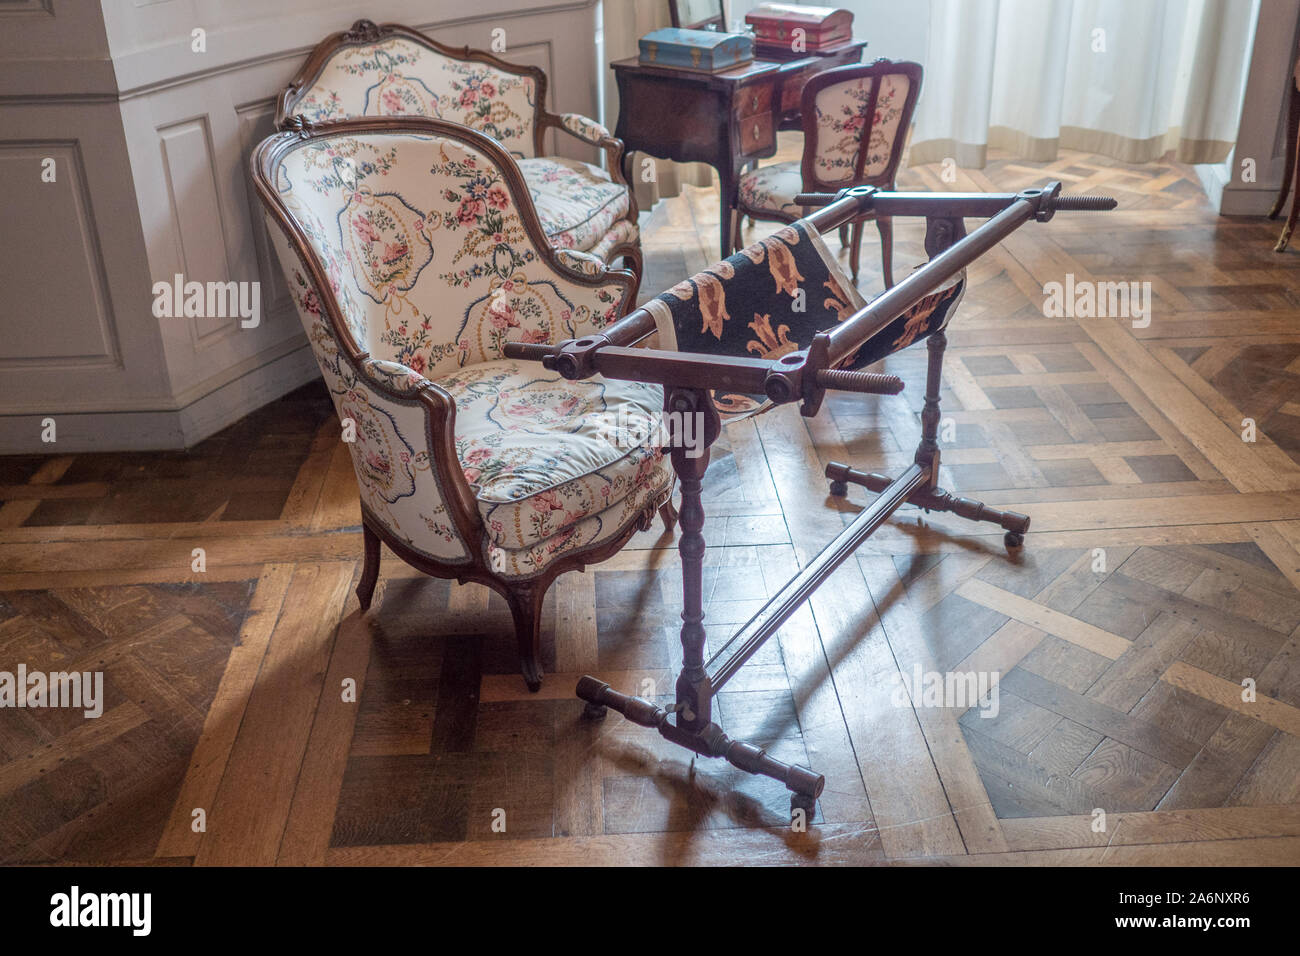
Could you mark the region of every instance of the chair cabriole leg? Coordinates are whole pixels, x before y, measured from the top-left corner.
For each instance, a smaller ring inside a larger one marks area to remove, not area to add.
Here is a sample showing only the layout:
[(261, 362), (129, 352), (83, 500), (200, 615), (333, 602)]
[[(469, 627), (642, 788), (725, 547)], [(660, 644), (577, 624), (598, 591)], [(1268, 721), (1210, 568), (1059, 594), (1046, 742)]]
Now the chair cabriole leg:
[(541, 688), (543, 673), (541, 662), (541, 609), (547, 588), (533, 583), (511, 586), (504, 592), (513, 617), (520, 658), (521, 671), (529, 690), (535, 693)]
[(362, 529), (363, 533), (364, 559), (362, 574), (357, 586), (356, 592), (362, 613), (367, 611), (371, 604), (380, 569), (380, 537), (363, 521)]

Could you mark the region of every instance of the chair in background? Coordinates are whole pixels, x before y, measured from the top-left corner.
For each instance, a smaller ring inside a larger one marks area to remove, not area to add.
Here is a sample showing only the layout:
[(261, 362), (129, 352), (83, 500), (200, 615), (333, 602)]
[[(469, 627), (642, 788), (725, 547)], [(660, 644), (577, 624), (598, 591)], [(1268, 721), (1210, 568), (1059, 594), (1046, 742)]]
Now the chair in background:
[[(623, 144), (598, 122), (576, 113), (553, 114), (545, 108), (547, 76), (540, 68), (507, 62), (486, 51), (446, 46), (407, 26), (358, 20), (349, 30), (329, 36), (319, 43), (279, 99), (276, 124), (282, 129), (298, 114), (314, 125), (350, 118), (385, 116), (425, 116), (458, 123), (495, 138), (517, 160), (547, 240), (555, 247), (587, 252), (610, 264), (623, 257), (639, 281), (643, 269), (635, 199), (623, 171)], [(550, 128), (604, 151), (609, 171), (578, 160), (544, 154), (544, 135)]]
[[(920, 64), (880, 59), (869, 65), (839, 67), (815, 75), (804, 85), (801, 100), (804, 134), (803, 159), (760, 167), (743, 175), (739, 182), (734, 245), (741, 247), (741, 217), (792, 223), (807, 213), (794, 199), (800, 193), (827, 192), (864, 184), (892, 191), (922, 79)], [(850, 272), (855, 283), (858, 278), (863, 224), (874, 219), (880, 234), (885, 285), (892, 288), (892, 223), (889, 217), (869, 213), (840, 228), (841, 242), (850, 246)]]
[(532, 691), (541, 685), (540, 611), (545, 593), (558, 574), (612, 557), (660, 509), (667, 527), (672, 527), (671, 470), (661, 447), (631, 436), (623, 424), (657, 420), (664, 399), (658, 386), (599, 379), (574, 382), (527, 362), (504, 358), (505, 342), (546, 343), (590, 335), (617, 320), (633, 303), (635, 278), (585, 253), (551, 248), (517, 167), (503, 147), (484, 134), (444, 120), (386, 118), (335, 122), (317, 130), (300, 118), (261, 144), (251, 160), (252, 179), (269, 217), (270, 234), (348, 441), (360, 490), (365, 562), (357, 592), (363, 611), (369, 607), (378, 576), (381, 542), (414, 567), (434, 576), (481, 583), (501, 593), (512, 611), (524, 677)]

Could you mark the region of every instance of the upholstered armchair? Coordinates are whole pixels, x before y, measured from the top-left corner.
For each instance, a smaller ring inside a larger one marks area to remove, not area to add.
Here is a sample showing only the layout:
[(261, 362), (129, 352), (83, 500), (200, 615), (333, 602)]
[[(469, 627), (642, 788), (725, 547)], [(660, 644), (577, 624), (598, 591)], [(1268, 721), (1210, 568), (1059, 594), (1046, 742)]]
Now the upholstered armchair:
[[(879, 59), (870, 65), (838, 67), (815, 75), (805, 84), (800, 98), (805, 137), (802, 160), (772, 164), (749, 171), (739, 180), (735, 245), (741, 247), (740, 217), (791, 223), (808, 212), (794, 201), (799, 193), (830, 192), (857, 185), (869, 185), (892, 191), (922, 79), (920, 64)], [(874, 219), (880, 235), (885, 286), (892, 287), (892, 219), (869, 213), (840, 228), (841, 242), (850, 245), (850, 272), (855, 283), (858, 278), (863, 224)], [(848, 229), (852, 230), (851, 240), (846, 242)]]
[(464, 126), (436, 119), (386, 118), (337, 122), (318, 129), (304, 122), (262, 142), (251, 159), (251, 175), (268, 217), (271, 237), (342, 425), (360, 489), (365, 561), (358, 592), (363, 611), (369, 607), (377, 580), (381, 542), (415, 568), (432, 575), (482, 583), (503, 595), (512, 611), (525, 680), (533, 691), (541, 685), (539, 616), (545, 592), (557, 575), (612, 556), (639, 529), (648, 528), (657, 507), (671, 529), (671, 470), (661, 447), (639, 439), (663, 409), (662, 390), (654, 385), (598, 379), (575, 382), (502, 354), (506, 342), (549, 343), (592, 334), (617, 320), (630, 307), (635, 279), (590, 255), (550, 247), (514, 161), (497, 141)]
[[(642, 264), (635, 198), (623, 174), (623, 144), (598, 122), (576, 113), (553, 114), (545, 108), (547, 76), (540, 68), (509, 63), (485, 51), (446, 46), (409, 27), (358, 20), (349, 30), (329, 36), (319, 43), (279, 99), (276, 124), (282, 129), (299, 114), (315, 125), (348, 118), (411, 115), (438, 118), (464, 125), (498, 140), (518, 162), (546, 238), (556, 248), (587, 252), (610, 264), (622, 257), (640, 281)], [(551, 129), (604, 151), (609, 171), (577, 160), (544, 154), (544, 134)]]

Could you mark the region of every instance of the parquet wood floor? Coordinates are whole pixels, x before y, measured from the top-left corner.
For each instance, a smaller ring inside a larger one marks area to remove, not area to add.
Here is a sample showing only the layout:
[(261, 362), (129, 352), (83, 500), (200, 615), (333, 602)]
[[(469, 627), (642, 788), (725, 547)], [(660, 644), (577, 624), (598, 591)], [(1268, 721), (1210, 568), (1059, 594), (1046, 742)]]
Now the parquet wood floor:
[[(354, 478), (322, 388), (308, 386), (187, 453), (0, 459), (0, 669), (103, 669), (107, 701), (98, 721), (56, 710), (0, 710), (0, 861), (219, 864), (1300, 864), (1300, 251), (1273, 254), (1274, 226), (1212, 214), (1190, 170), (1167, 163), (1135, 167), (1070, 152), (1047, 166), (1002, 159), (943, 183), (938, 165), (905, 170), (900, 188), (1011, 191), (1060, 177), (1069, 189), (1117, 195), (1120, 211), (1027, 225), (972, 268), (970, 290), (950, 332), (945, 395), (944, 486), (1033, 516), (1025, 550), (1009, 557), (991, 526), (904, 509), (834, 576), (719, 697), (725, 729), (828, 776), (810, 832), (790, 832), (786, 794), (777, 784), (700, 760), (620, 718), (582, 723), (572, 686), (583, 672), (666, 702), (680, 658), (676, 543), (657, 525), (609, 563), (561, 578), (546, 607), (547, 681), (531, 696), (517, 674), (507, 606), (483, 589), (427, 579), (386, 555), (374, 609), (362, 618), (353, 593), (361, 547)], [(898, 471), (915, 447), (925, 359), (919, 350), (887, 361), (909, 386), (898, 399), (833, 395), (817, 419), (789, 407), (727, 428), (707, 476), (706, 623), (715, 646), (852, 517), (866, 497), (829, 498), (820, 469), (834, 458), (868, 470)], [(707, 265), (716, 232), (716, 193), (690, 189), (645, 217), (648, 295)], [(1079, 280), (1151, 282), (1152, 322), (1044, 317), (1042, 286), (1069, 273)], [(996, 691), (974, 703), (898, 698), (900, 673), (995, 674)], [(896, 221), (896, 275), (922, 260), (920, 224)], [(868, 229), (861, 286), (869, 296), (881, 288), (874, 235)], [(193, 548), (206, 549), (206, 572), (191, 571)]]

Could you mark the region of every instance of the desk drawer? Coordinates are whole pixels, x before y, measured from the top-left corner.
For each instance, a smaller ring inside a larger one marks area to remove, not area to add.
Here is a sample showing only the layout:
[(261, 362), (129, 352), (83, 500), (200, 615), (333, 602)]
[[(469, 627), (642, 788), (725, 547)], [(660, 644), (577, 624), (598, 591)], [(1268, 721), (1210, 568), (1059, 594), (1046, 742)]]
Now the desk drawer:
[(759, 83), (744, 87), (736, 92), (733, 104), (733, 111), (738, 121), (766, 113), (770, 113), (773, 94), (773, 88), (771, 83)]
[(774, 122), (772, 113), (766, 112), (760, 115), (749, 116), (738, 121), (738, 127), (740, 143), (740, 155), (747, 156), (775, 148)]
[(801, 96), (803, 88), (807, 81), (819, 71), (818, 67), (810, 65), (784, 78), (782, 82), (781, 93), (780, 112), (785, 113), (799, 110), (801, 103)]

